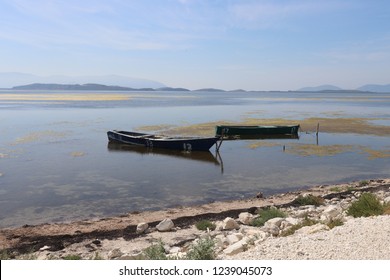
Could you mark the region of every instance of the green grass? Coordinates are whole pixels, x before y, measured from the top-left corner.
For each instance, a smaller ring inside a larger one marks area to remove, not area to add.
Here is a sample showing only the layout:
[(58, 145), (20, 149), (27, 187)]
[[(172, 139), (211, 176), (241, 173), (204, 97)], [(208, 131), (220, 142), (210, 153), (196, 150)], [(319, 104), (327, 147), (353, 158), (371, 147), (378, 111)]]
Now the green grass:
[(216, 226), (215, 224), (210, 221), (206, 220), (202, 220), (198, 222), (195, 225), (198, 230), (202, 230), (206, 231), (208, 229), (212, 231), (215, 230)]
[(351, 205), (347, 210), (347, 214), (352, 216), (356, 218), (357, 217), (364, 217), (380, 215), (384, 214), (385, 210), (385, 208), (374, 194), (370, 193), (363, 193), (359, 198), (359, 199), (351, 204)]
[(299, 195), (295, 200), (294, 198), (293, 204), (301, 206), (308, 205), (310, 205), (319, 206), (324, 204), (324, 200), (322, 197), (309, 194), (310, 195), (305, 196)]
[(287, 216), (284, 212), (276, 208), (268, 208), (270, 209), (265, 209), (260, 211), (259, 216), (255, 218), (252, 222), (252, 226), (259, 227), (264, 226), (265, 222), (271, 219), (279, 217), (283, 218)]

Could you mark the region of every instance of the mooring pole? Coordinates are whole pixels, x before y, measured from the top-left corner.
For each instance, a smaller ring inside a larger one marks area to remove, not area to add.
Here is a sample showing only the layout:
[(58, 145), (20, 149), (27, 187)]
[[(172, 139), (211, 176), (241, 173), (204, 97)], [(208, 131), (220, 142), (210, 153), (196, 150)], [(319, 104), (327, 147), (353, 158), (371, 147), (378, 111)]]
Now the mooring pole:
[(220, 141), (219, 146), (217, 142), (216, 146), (216, 152), (219, 153), (219, 150), (222, 144), (223, 140), (223, 130), (224, 132), (223, 128), (222, 130), (220, 138)]

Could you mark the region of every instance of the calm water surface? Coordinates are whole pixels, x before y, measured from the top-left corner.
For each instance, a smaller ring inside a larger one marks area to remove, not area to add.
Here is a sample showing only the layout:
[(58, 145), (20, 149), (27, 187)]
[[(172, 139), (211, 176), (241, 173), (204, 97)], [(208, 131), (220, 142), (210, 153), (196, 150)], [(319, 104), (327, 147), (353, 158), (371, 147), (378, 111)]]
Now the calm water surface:
[[(344, 93), (270, 93), (168, 92), (120, 93), (132, 96), (128, 101), (62, 101), (50, 102), (22, 100), (0, 100), (0, 227), (15, 226), (117, 215), (132, 211), (159, 209), (173, 206), (199, 204), (213, 201), (252, 197), (260, 191), (267, 195), (309, 186), (389, 176), (390, 156), (379, 156), (374, 152), (390, 151), (389, 136), (319, 133), (318, 146), (326, 149), (320, 153), (305, 153), (316, 147), (317, 139), (313, 133), (301, 133), (299, 140), (293, 139), (223, 141), (219, 157), (213, 148), (207, 153), (159, 152), (108, 144), (106, 132), (112, 129), (131, 130), (144, 125), (185, 125), (224, 120), (239, 121), (247, 117), (260, 118), (282, 118), (299, 120), (311, 117), (345, 117), (378, 118), (372, 122), (377, 125), (390, 126), (390, 94)], [(0, 91), (0, 96), (11, 92)]]

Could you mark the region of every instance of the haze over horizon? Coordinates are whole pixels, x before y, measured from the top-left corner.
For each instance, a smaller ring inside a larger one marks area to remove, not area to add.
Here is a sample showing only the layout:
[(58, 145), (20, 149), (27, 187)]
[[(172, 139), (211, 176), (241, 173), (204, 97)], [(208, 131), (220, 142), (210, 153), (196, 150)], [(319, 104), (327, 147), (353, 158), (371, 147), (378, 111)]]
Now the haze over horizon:
[(0, 57), (1, 61), (0, 72), (30, 73), (37, 76), (95, 76), (116, 75), (151, 80), (169, 86), (193, 89), (208, 88), (259, 90), (293, 90), (305, 87), (329, 84), (346, 89), (354, 89), (366, 84), (390, 84), (390, 1), (343, 0), (317, 1), (303, 0), (299, 1), (289, 0), (200, 1), (196, 0), (142, 1), (108, 0), (84, 1), (5, 0), (0, 2)]

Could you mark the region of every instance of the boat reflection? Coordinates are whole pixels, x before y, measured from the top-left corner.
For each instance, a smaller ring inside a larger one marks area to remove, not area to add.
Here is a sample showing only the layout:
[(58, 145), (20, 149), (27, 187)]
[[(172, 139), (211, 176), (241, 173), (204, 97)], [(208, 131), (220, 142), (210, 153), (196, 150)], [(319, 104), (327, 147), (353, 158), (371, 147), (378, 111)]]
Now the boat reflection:
[(222, 165), (221, 157), (218, 152), (215, 156), (209, 151), (195, 151), (189, 152), (176, 150), (162, 149), (133, 145), (128, 145), (115, 142), (109, 142), (107, 147), (110, 152), (128, 152), (145, 155), (159, 155), (179, 158), (184, 159), (193, 160), (207, 163), (211, 163), (217, 165)]

